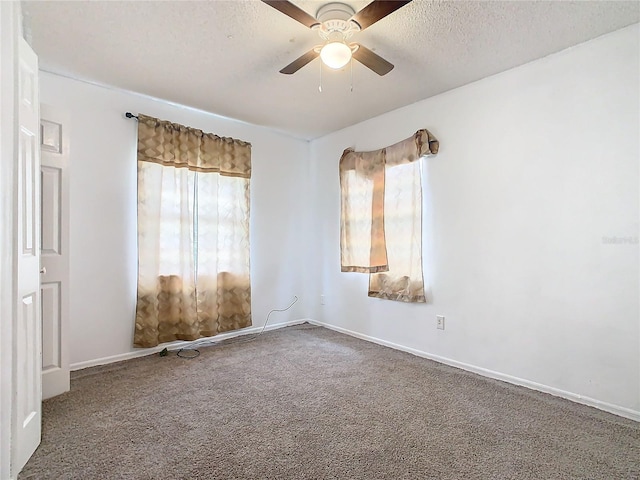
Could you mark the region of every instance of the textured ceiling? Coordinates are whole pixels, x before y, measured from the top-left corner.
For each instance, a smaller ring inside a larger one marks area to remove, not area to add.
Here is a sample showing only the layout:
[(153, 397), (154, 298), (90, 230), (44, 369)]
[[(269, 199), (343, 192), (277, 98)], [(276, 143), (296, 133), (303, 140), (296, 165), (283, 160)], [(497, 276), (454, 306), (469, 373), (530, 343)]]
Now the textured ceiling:
[[(318, 92), (321, 68), (319, 58), (291, 76), (278, 73), (280, 69), (320, 42), (317, 34), (258, 0), (197, 1), (24, 2), (26, 22), (44, 70), (137, 92), (282, 131), (298, 137), (310, 139), (561, 50), (603, 34), (640, 21), (640, 3), (635, 1), (426, 1), (416, 0), (352, 38), (396, 65), (394, 70), (382, 78), (354, 61), (352, 93), (350, 68), (322, 71), (323, 93)], [(293, 0), (295, 4), (314, 16), (324, 1)], [(345, 1), (357, 11), (370, 2), (366, 1)]]

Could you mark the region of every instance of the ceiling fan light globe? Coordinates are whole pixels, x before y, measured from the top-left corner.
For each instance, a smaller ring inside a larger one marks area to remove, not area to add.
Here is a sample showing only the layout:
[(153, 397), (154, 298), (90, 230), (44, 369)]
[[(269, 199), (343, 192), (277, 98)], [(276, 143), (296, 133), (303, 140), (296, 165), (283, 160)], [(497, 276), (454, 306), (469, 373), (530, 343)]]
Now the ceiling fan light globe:
[(345, 43), (338, 41), (330, 42), (323, 46), (320, 52), (320, 57), (325, 65), (333, 69), (339, 69), (348, 64), (351, 59), (352, 53), (351, 49)]

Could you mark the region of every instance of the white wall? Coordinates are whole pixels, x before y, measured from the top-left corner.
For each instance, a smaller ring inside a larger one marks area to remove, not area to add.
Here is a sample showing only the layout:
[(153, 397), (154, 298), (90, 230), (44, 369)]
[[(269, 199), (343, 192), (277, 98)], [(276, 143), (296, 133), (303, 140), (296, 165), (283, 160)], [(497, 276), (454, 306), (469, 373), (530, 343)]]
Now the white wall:
[[(70, 285), (70, 361), (72, 366), (131, 352), (135, 310), (137, 265), (136, 212), (136, 121), (124, 118), (125, 111), (139, 112), (252, 143), (251, 222), (252, 300), (254, 327), (263, 325), (269, 309), (286, 307), (296, 294), (301, 299), (289, 312), (273, 314), (269, 323), (274, 323), (305, 318), (308, 310), (306, 304), (307, 272), (300, 267), (305, 256), (309, 201), (304, 201), (309, 189), (306, 184), (309, 152), (309, 143), (262, 128), (125, 92), (109, 89), (46, 73), (41, 74), (41, 102), (69, 111), (71, 120), (70, 226)], [(223, 96), (225, 92), (211, 92)]]
[[(489, 374), (573, 398), (640, 419), (640, 367), (638, 218), (639, 178), (639, 28), (635, 25), (529, 64), (406, 107), (328, 135), (311, 143), (311, 174), (316, 186), (317, 246), (322, 285), (314, 297), (312, 317), (329, 324)], [(338, 160), (344, 148), (352, 146), (359, 150), (377, 149), (406, 138), (420, 128), (429, 128), (440, 141), (440, 154), (425, 161), (424, 256), (425, 278), (429, 291), (430, 304), (406, 304), (368, 298), (366, 275), (339, 272), (339, 191)], [(631, 237), (635, 243), (605, 244), (603, 237)], [(435, 314), (446, 315), (446, 331), (436, 330)], [(319, 306), (319, 294), (326, 295), (326, 305)]]

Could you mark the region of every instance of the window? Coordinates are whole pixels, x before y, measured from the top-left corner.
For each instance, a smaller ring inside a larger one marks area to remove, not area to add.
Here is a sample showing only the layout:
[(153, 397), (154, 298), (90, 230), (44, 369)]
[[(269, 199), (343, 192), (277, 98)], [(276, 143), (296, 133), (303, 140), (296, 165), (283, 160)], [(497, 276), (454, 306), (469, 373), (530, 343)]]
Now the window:
[(251, 297), (249, 261), (249, 218), (250, 144), (222, 137), (139, 114), (138, 147), (138, 290), (134, 344), (146, 347), (173, 340), (191, 340), (251, 325)]
[(345, 151), (340, 161), (341, 205), (341, 251), (342, 271), (366, 273), (370, 274), (369, 290), (368, 295), (373, 297), (410, 302), (425, 302), (421, 251), (422, 199), (420, 157), (438, 152), (438, 141), (426, 130), (419, 130), (413, 137), (386, 148), (371, 152), (356, 152), (351, 149)]

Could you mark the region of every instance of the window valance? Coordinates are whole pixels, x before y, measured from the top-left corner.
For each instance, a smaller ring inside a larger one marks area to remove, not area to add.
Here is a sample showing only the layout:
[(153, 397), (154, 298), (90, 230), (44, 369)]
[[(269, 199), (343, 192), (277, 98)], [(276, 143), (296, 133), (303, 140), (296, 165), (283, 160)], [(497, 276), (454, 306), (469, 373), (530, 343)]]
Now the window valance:
[(357, 170), (359, 174), (367, 176), (372, 175), (385, 165), (389, 166), (412, 162), (424, 156), (433, 155), (438, 154), (439, 142), (427, 129), (420, 129), (411, 137), (395, 144), (378, 150), (366, 152), (356, 152), (353, 148), (349, 148), (344, 151), (340, 161), (340, 171), (347, 170)]
[(217, 135), (144, 115), (138, 114), (138, 160), (156, 163), (201, 172), (212, 172), (227, 176), (247, 178), (251, 178), (251, 144), (243, 141)]

